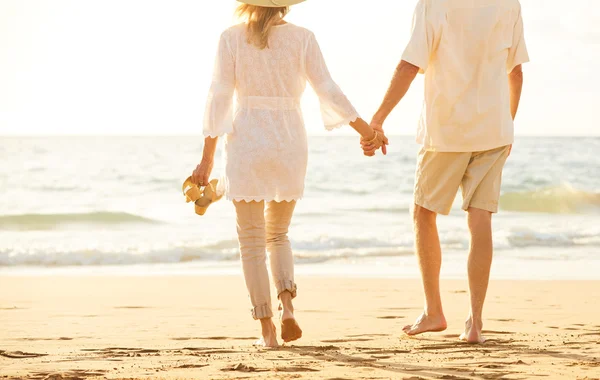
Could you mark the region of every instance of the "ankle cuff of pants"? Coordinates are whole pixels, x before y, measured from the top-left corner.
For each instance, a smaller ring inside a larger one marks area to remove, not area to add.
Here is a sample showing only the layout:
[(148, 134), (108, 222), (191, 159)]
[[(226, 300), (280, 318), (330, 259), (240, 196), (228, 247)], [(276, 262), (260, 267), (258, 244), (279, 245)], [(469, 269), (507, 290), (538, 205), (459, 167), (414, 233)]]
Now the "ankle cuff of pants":
[(297, 294), (297, 287), (295, 283), (291, 280), (282, 280), (284, 281), (279, 281), (276, 285), (278, 297), (284, 292), (287, 291), (291, 294), (292, 298), (296, 298)]
[(271, 318), (273, 317), (273, 313), (271, 309), (271, 305), (266, 304), (255, 307), (251, 310), (253, 318), (256, 320), (267, 318)]

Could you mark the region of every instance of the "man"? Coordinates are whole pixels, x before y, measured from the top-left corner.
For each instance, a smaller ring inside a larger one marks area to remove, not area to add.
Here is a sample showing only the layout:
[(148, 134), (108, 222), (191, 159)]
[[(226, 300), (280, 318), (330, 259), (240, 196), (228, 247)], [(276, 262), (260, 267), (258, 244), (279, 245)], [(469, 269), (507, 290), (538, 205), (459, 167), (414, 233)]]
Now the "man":
[[(441, 251), (436, 222), (436, 215), (449, 213), (458, 189), (462, 189), (463, 201), (462, 208), (466, 211), (471, 240), (468, 264), (470, 311), (462, 339), (470, 343), (483, 343), (482, 328), (482, 311), (488, 286), (493, 249), (491, 224), (492, 214), (498, 211), (502, 170), (513, 143), (513, 122), (519, 103), (523, 80), (521, 65), (529, 60), (524, 38), (520, 3), (516, 0), (420, 0), (416, 8), (413, 33), (382, 104), (372, 120), (372, 126), (381, 130), (386, 118), (407, 92), (418, 72), (425, 73), (425, 109), (419, 126), (417, 141), (424, 146), (419, 154), (416, 174), (414, 218), (417, 255), (422, 277), (425, 295), (424, 313), (413, 324), (404, 328), (405, 334), (412, 335), (446, 330), (447, 325), (443, 311), (439, 286)], [(362, 142), (365, 155), (374, 155), (374, 147)]]

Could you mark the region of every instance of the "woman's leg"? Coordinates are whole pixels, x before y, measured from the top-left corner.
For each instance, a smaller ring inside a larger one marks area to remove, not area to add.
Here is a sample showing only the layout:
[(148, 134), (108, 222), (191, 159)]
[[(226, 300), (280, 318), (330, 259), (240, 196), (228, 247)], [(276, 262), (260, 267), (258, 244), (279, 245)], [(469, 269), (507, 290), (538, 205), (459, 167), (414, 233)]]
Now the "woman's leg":
[(270, 258), (272, 276), (276, 286), (277, 292), (283, 308), (282, 320), (294, 319), (294, 311), (292, 300), (296, 295), (296, 285), (294, 281), (294, 267), (293, 256), (290, 242), (288, 236), (288, 231), (296, 203), (296, 201), (290, 202), (269, 202), (266, 207), (266, 243)]
[(253, 318), (261, 320), (264, 342), (266, 346), (277, 346), (275, 327), (272, 321), (273, 314), (271, 304), (270, 286), (266, 262), (266, 246), (265, 229), (264, 202), (234, 202), (237, 216), (237, 227), (244, 277), (253, 308), (252, 312)]

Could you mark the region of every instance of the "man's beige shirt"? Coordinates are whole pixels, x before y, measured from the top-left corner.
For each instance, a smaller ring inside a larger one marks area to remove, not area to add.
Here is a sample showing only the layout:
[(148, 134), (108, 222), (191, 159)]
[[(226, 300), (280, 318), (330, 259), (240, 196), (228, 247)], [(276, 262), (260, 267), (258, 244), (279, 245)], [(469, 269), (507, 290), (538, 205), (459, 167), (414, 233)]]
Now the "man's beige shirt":
[(420, 0), (416, 8), (413, 33), (402, 59), (420, 68), (425, 75), (425, 107), (419, 125), (417, 141), (428, 150), (447, 152), (478, 152), (512, 144), (514, 137), (514, 128), (510, 108), (508, 76), (515, 66), (529, 61), (524, 35), (520, 4), (518, 0)]

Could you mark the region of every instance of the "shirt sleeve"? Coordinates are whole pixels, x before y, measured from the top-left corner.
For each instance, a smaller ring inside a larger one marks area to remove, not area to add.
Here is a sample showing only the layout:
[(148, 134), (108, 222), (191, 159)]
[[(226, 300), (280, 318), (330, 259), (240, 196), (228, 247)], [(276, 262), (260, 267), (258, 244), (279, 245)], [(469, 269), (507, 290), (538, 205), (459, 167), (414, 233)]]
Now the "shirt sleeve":
[(409, 42), (402, 56), (402, 60), (410, 63), (420, 68), (420, 73), (425, 73), (428, 67), (434, 44), (434, 31), (428, 17), (428, 12), (426, 0), (420, 0), (416, 7), (414, 14), (412, 34)]
[(217, 56), (215, 61), (213, 77), (206, 104), (203, 127), (204, 136), (213, 138), (218, 137), (233, 131), (233, 97), (235, 89), (235, 61), (225, 32), (221, 36), (218, 48)]
[(326, 129), (329, 130), (346, 125), (354, 121), (359, 117), (358, 113), (339, 87), (332, 79), (317, 41), (314, 35), (311, 32), (307, 43), (305, 61), (306, 76), (319, 98), (322, 118)]
[(524, 63), (529, 62), (529, 57), (525, 41), (524, 34), (524, 28), (521, 10), (519, 9), (517, 20), (514, 26), (512, 47), (510, 47), (506, 65), (508, 73), (512, 72), (513, 69), (517, 66)]

